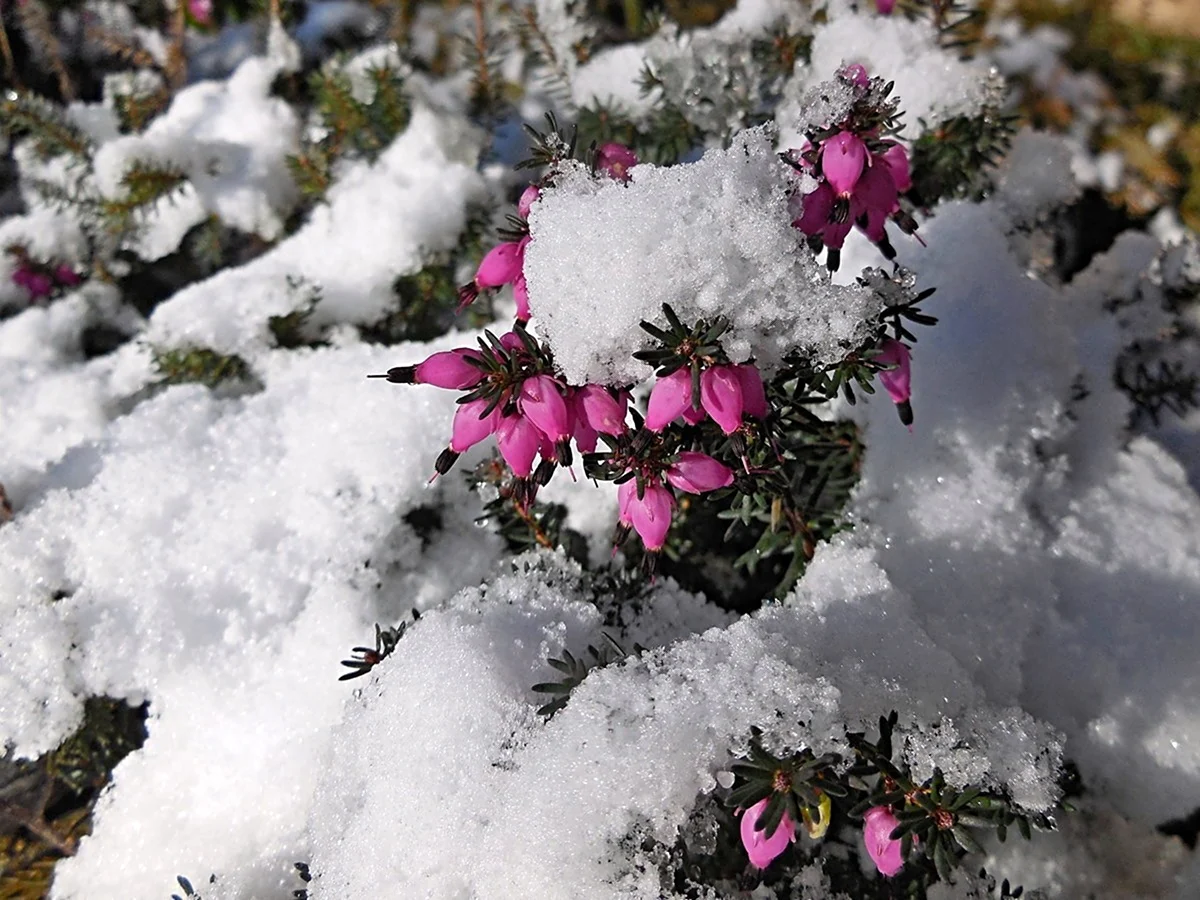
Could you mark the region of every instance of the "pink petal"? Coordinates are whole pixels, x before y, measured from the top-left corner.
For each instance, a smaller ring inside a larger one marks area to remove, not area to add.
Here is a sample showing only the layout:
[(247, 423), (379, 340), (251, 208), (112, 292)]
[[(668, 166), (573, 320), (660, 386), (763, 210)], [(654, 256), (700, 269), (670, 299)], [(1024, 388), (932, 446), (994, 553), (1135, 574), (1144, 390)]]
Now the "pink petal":
[(828, 184), (823, 182), (816, 190), (804, 196), (803, 200), (802, 213), (792, 224), (806, 235), (815, 235), (821, 233), (829, 221), (835, 199), (833, 188)]
[(457, 349), (433, 354), (414, 368), (414, 382), (418, 384), (427, 384), (448, 389), (461, 390), (473, 387), (483, 379), (483, 372), (477, 367), (466, 361), (470, 359), (481, 359), (481, 354), (477, 351), (466, 349)]
[(629, 181), (628, 170), (638, 164), (638, 158), (635, 152), (622, 144), (611, 142), (603, 145), (596, 150), (595, 160), (597, 169), (603, 171), (611, 177), (620, 181)]
[(517, 319), (523, 322), (527, 322), (531, 316), (529, 306), (527, 285), (524, 273), (518, 276), (513, 285), (513, 293), (516, 306)]
[(842, 131), (825, 140), (822, 145), (821, 164), (822, 171), (831, 187), (838, 194), (847, 195), (853, 191), (867, 163), (868, 153), (866, 146), (860, 138), (850, 132)]
[(475, 283), (480, 289), (494, 288), (513, 283), (522, 272), (524, 246), (519, 242), (506, 242), (498, 245), (486, 254), (478, 267), (475, 277)]
[(755, 418), (761, 419), (766, 417), (768, 413), (768, 408), (763, 381), (758, 369), (753, 364), (741, 364), (733, 367), (741, 387), (745, 413)]
[(676, 463), (666, 470), (666, 478), (672, 486), (690, 493), (699, 494), (725, 487), (731, 484), (734, 478), (733, 471), (727, 466), (707, 454), (693, 451), (684, 451), (679, 453)]
[(555, 380), (550, 375), (538, 375), (524, 379), (517, 402), (520, 412), (551, 440), (555, 442), (570, 437), (572, 430), (571, 419), (567, 404)]
[(795, 838), (795, 826), (786, 812), (784, 814), (774, 832), (768, 837), (764, 830), (758, 830), (756, 826), (769, 803), (769, 796), (743, 812), (740, 827), (741, 838), (751, 864), (760, 869), (766, 868), (774, 859), (780, 855)]
[(533, 462), (540, 449), (542, 434), (536, 426), (522, 415), (509, 415), (502, 419), (496, 431), (498, 445), (502, 456), (517, 477), (526, 478), (532, 474)]
[(521, 218), (527, 219), (533, 203), (537, 201), (540, 197), (540, 189), (535, 185), (531, 184), (525, 188), (518, 202), (518, 213)]
[(701, 378), (701, 398), (703, 407), (726, 434), (730, 434), (738, 429), (742, 423), (744, 404), (741, 386), (737, 375), (732, 366), (715, 366), (703, 371)]
[(631, 503), (636, 499), (637, 491), (637, 478), (632, 478), (618, 486), (619, 522), (624, 525), (633, 525), (630, 511)]
[(630, 501), (628, 509), (633, 526), (641, 538), (647, 550), (654, 551), (661, 549), (665, 541), (671, 522), (673, 498), (670, 492), (659, 483), (646, 483), (642, 498), (635, 497)]
[(499, 403), (489, 414), (483, 415), (489, 404), (488, 399), (480, 398), (459, 405), (454, 416), (450, 448), (457, 453), (461, 453), (483, 440), (494, 432), (499, 424), (500, 416)]
[(854, 192), (854, 199), (866, 211), (877, 210), (888, 216), (895, 210), (898, 204), (898, 192), (889, 166), (885, 163), (870, 166), (859, 181)]
[(899, 144), (894, 144), (883, 153), (874, 157), (877, 165), (881, 160), (887, 167), (892, 177), (893, 182), (898, 192), (903, 193), (907, 192), (912, 186), (910, 164), (908, 154), (904, 147)]
[(902, 869), (904, 864), (900, 840), (891, 840), (890, 835), (900, 823), (889, 807), (878, 806), (868, 810), (864, 817), (864, 840), (867, 851), (879, 872), (887, 877), (892, 877)]
[(690, 368), (684, 367), (666, 376), (658, 378), (650, 394), (645, 425), (649, 430), (659, 432), (691, 406), (691, 393), (692, 385)]
[(624, 433), (627, 427), (625, 423), (626, 410), (624, 404), (615, 399), (607, 389), (600, 385), (586, 384), (577, 391), (576, 396), (579, 411), (581, 415), (596, 432), (615, 436)]
[(896, 0), (876, 0), (876, 4), (878, 12), (883, 15), (890, 15), (895, 7)]
[(899, 404), (911, 400), (911, 353), (907, 345), (890, 338), (881, 343), (881, 351), (873, 358), (880, 363), (895, 366), (896, 368), (877, 373), (878, 380), (894, 403)]

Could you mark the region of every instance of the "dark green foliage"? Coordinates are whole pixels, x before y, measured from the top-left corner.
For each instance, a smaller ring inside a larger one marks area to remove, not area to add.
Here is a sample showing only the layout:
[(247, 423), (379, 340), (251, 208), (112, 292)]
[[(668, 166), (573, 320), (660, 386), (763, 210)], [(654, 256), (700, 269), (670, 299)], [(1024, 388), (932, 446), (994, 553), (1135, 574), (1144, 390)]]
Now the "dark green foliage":
[(187, 348), (154, 348), (153, 364), (159, 375), (156, 386), (164, 386), (191, 383), (198, 383), (210, 388), (232, 381), (253, 382), (253, 375), (248, 365), (238, 356), (221, 354), (211, 349), (191, 347)]
[(1116, 362), (1115, 383), (1134, 404), (1131, 424), (1136, 427), (1147, 419), (1157, 428), (1164, 413), (1182, 416), (1199, 406), (1200, 376), (1182, 361), (1158, 360), (1156, 366), (1137, 359), (1134, 353), (1126, 353)]
[(309, 283), (306, 279), (289, 276), (288, 281), (289, 293), (301, 296), (292, 312), (282, 315), (271, 316), (268, 320), (268, 327), (278, 347), (285, 349), (320, 346), (321, 342), (312, 335), (309, 326), (309, 321), (321, 299), (322, 293), (320, 286)]
[(919, 205), (932, 206), (942, 200), (956, 198), (979, 200), (990, 190), (996, 165), (1008, 151), (1016, 129), (1017, 117), (989, 108), (977, 116), (953, 118), (932, 129), (925, 129), (912, 148), (913, 195)]
[(299, 153), (288, 158), (288, 165), (301, 192), (311, 200), (322, 200), (332, 180), (334, 164), (343, 157), (356, 157), (373, 161), (408, 124), (411, 111), (403, 79), (397, 70), (385, 65), (370, 69), (367, 74), (372, 86), (372, 96), (366, 103), (355, 97), (350, 77), (340, 68), (329, 66), (312, 73), (308, 85), (315, 111), (326, 134), (318, 140), (308, 142)]
[(383, 628), (377, 623), (375, 627), (375, 639), (373, 648), (363, 647), (353, 647), (352, 651), (357, 657), (341, 661), (341, 665), (348, 667), (352, 670), (340, 676), (339, 681), (351, 680), (367, 674), (394, 651), (399, 641), (405, 634), (409, 626), (420, 619), (420, 613), (413, 608), (411, 621), (405, 621), (394, 627)]
[[(552, 698), (538, 709), (538, 713), (549, 718), (566, 706), (573, 690), (580, 685), (591, 671), (624, 659), (629, 655), (611, 635), (604, 631), (599, 646), (588, 644), (585, 657), (576, 657), (569, 650), (564, 648), (561, 658), (547, 658), (546, 663), (565, 676), (557, 681), (534, 684), (530, 689), (536, 693), (547, 694)], [(640, 652), (642, 648), (636, 648), (635, 652)]]
[(0, 100), (0, 128), (13, 138), (29, 136), (33, 138), (36, 151), (42, 158), (47, 159), (61, 155), (69, 155), (82, 162), (90, 162), (93, 146), (91, 140), (74, 125), (68, 121), (61, 108), (51, 101), (31, 93), (22, 93), (13, 98)]
[(105, 697), (90, 697), (85, 701), (83, 725), (46, 757), (45, 764), (48, 775), (78, 795), (97, 790), (106, 783), (113, 768), (122, 759), (134, 750), (140, 748), (145, 738), (146, 707), (132, 707), (123, 702)]

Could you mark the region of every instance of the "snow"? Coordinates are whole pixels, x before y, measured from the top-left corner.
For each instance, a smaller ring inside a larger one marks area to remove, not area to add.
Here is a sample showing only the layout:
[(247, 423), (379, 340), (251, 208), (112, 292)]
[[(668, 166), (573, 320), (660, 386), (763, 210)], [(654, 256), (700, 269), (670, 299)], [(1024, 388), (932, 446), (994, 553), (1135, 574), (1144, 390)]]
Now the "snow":
[(543, 194), (529, 217), (532, 240), (526, 250), (525, 269), (533, 317), (568, 382), (627, 383), (645, 380), (651, 367), (629, 357), (632, 350), (648, 343), (640, 321), (666, 326), (661, 306), (668, 303), (686, 325), (723, 314), (732, 324), (721, 343), (735, 363), (754, 357), (765, 372), (773, 371), (787, 352), (796, 347), (825, 363), (831, 361), (864, 336), (865, 319), (879, 309), (878, 301), (864, 288), (834, 286), (791, 225), (787, 194), (790, 169), (775, 157), (770, 129), (744, 131), (729, 150), (711, 149), (699, 162), (671, 167), (636, 166), (628, 185), (579, 172), (564, 178)]
[[(118, 767), (76, 856), (58, 863), (52, 894), (57, 900), (162, 900), (184, 873), (213, 900), (290, 897), (293, 860), (312, 862), (311, 897), (672, 898), (659, 873), (679, 835), (702, 840), (695, 817), (757, 725), (769, 746), (845, 751), (847, 732), (898, 710), (897, 748), (919, 779), (939, 765), (952, 783), (1000, 786), (1028, 810), (1051, 808), (1061, 759), (1077, 762), (1087, 793), (1056, 834), (987, 848), (987, 870), (1051, 897), (1193, 899), (1200, 880), (1198, 856), (1153, 826), (1192, 813), (1200, 793), (1200, 457), (1195, 416), (1143, 434), (1128, 430), (1129, 400), (1112, 385), (1113, 356), (1171, 321), (1158, 307), (1164, 290), (1200, 280), (1194, 241), (1161, 256), (1152, 236), (1127, 233), (1066, 286), (1036, 278), (1028, 236), (1074, 196), (1074, 144), (1024, 131), (991, 201), (943, 204), (921, 223), (925, 245), (898, 238), (899, 261), (939, 291), (923, 305), (941, 320), (913, 345), (915, 430), (904, 429), (883, 393), (829, 412), (857, 418), (868, 445), (847, 531), (819, 549), (802, 581), (739, 619), (665, 578), (618, 598), (603, 577), (615, 512), (613, 490), (559, 476), (541, 498), (565, 504), (599, 577), (545, 551), (513, 559), (475, 518), (482, 508), (457, 472), (428, 483), (455, 409), (451, 392), (365, 381), (364, 376), (475, 340), (471, 333), (387, 349), (361, 344), (355, 329), (390, 309), (392, 282), (455, 246), (471, 208), (504, 178), (485, 158), (488, 136), (458, 113), (461, 87), (432, 80), (418, 89), (410, 125), (376, 161), (342, 165), (327, 198), (291, 236), (279, 229), (290, 200), (281, 165), (300, 123), (268, 87), (295, 47), (274, 35), (272, 57), (248, 59), (228, 81), (192, 84), (142, 137), (117, 137), (105, 106), (80, 104), (70, 114), (98, 141), (96, 185), (112, 193), (132, 158), (186, 163), (194, 188), (148, 220), (137, 247), (148, 258), (171, 251), (188, 222), (210, 211), (279, 242), (262, 256), (182, 289), (143, 320), (98, 280), (30, 308), (0, 252), (0, 477), (17, 513), (0, 534), (0, 743), (27, 757), (52, 748), (78, 724), (84, 698), (102, 693), (149, 704), (148, 742)], [(733, 323), (725, 348), (770, 370), (791, 346), (828, 361), (857, 339), (878, 302), (850, 283), (879, 253), (854, 237), (833, 281), (789, 228), (789, 170), (774, 158), (775, 133), (758, 128), (684, 166), (638, 166), (629, 185), (566, 171), (535, 207), (526, 264), (535, 323), (570, 381), (639, 382), (649, 371), (629, 357), (666, 301), (686, 320), (724, 313)], [(838, 102), (802, 99), (848, 61), (895, 81), (909, 123), (973, 111), (992, 96), (984, 67), (939, 54), (925, 25), (851, 11), (840, 1), (814, 30), (813, 63), (791, 78), (777, 136), (833, 114)], [(29, 212), (0, 221), (0, 247), (20, 241), (40, 260), (82, 261), (87, 250), (76, 219), (35, 202), (29, 180), (68, 177), (64, 161), (36, 162), (27, 144), (16, 147)], [(151, 349), (192, 346), (243, 356), (259, 387), (238, 392), (152, 387)], [(584, 650), (606, 633), (639, 654), (592, 672), (549, 721), (531, 685), (555, 677), (545, 658)], [(666, 37), (600, 52), (574, 70), (576, 100), (605, 88), (628, 104), (636, 68)], [(338, 660), (414, 608), (425, 613), (369, 678), (340, 684)], [(686, 40), (733, 47), (771, 22), (781, 4), (746, 0), (721, 23)], [(319, 293), (310, 326), (330, 341), (322, 349), (277, 349), (266, 323)], [(563, 53), (589, 31), (564, 2), (538, 0), (538, 15)], [(831, 895), (817, 862), (754, 897)], [(97, 323), (138, 336), (112, 354), (85, 360), (81, 337)], [(1044, 42), (1008, 45), (1014, 71), (1052, 65), (1057, 49)], [(968, 873), (929, 892), (935, 900), (989, 895)], [(439, 526), (420, 534), (405, 515), (433, 508)]]

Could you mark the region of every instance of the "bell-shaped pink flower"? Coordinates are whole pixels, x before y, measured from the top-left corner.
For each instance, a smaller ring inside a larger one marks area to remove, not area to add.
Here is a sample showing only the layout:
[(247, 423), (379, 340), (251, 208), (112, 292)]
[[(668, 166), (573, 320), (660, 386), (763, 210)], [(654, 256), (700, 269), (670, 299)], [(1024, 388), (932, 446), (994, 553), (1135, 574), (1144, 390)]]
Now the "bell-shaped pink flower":
[(488, 252), (480, 263), (474, 281), (479, 288), (493, 288), (512, 283), (521, 274), (523, 262), (523, 245), (519, 242), (505, 242), (498, 245)]
[(530, 377), (523, 381), (517, 402), (519, 411), (554, 443), (570, 437), (572, 432), (572, 425), (570, 411), (557, 383), (551, 376), (542, 374)]
[(188, 12), (193, 20), (198, 24), (206, 27), (212, 23), (213, 5), (213, 0), (188, 0), (187, 5)]
[(851, 132), (841, 131), (822, 142), (821, 163), (822, 172), (830, 185), (837, 194), (847, 196), (853, 191), (867, 164), (869, 154), (864, 142)]
[(890, 337), (882, 342), (879, 353), (874, 357), (875, 361), (895, 368), (877, 373), (878, 380), (895, 404), (907, 403), (911, 397), (911, 353), (908, 346)]
[(865, 813), (863, 835), (867, 851), (879, 872), (883, 875), (889, 877), (895, 876), (905, 865), (901, 850), (901, 840), (891, 838), (891, 833), (899, 826), (899, 821), (890, 808), (885, 806), (876, 806)]
[(540, 450), (543, 434), (525, 415), (507, 415), (502, 418), (496, 431), (497, 441), (501, 454), (514, 474), (520, 478), (528, 478), (532, 473), (534, 460)]
[(637, 478), (632, 478), (618, 485), (618, 520), (621, 525), (632, 526), (631, 505), (637, 497)]
[(861, 64), (856, 63), (844, 66), (838, 73), (844, 80), (858, 87), (867, 87), (870, 81), (868, 73), (865, 67)]
[(683, 367), (667, 375), (658, 378), (650, 393), (645, 424), (650, 431), (659, 432), (691, 407), (691, 393), (692, 389), (691, 372), (689, 368)]
[(757, 368), (751, 363), (735, 365), (734, 370), (737, 375), (741, 389), (745, 413), (755, 418), (761, 419), (766, 417), (768, 413), (768, 408), (763, 380)]
[(598, 445), (598, 434), (576, 407), (573, 423), (573, 438), (578, 449), (582, 453), (593, 453)]
[(477, 351), (469, 349), (455, 349), (436, 353), (417, 365), (413, 369), (413, 383), (426, 384), (448, 389), (462, 390), (474, 387), (483, 379), (483, 373), (481, 369), (466, 360), (471, 359), (481, 359), (481, 354)]
[(624, 433), (627, 427), (625, 422), (626, 412), (624, 403), (619, 401), (602, 385), (586, 384), (575, 393), (578, 412), (596, 432), (615, 436)]
[(460, 404), (454, 415), (450, 448), (454, 453), (462, 453), (489, 436), (496, 430), (500, 420), (500, 411), (498, 403), (488, 414), (489, 401), (483, 397)]
[(734, 474), (730, 468), (709, 455), (694, 451), (683, 451), (678, 454), (677, 461), (665, 471), (667, 481), (673, 486), (689, 493), (700, 494), (726, 487), (733, 482)]
[(517, 207), (520, 218), (527, 219), (529, 215), (532, 205), (540, 198), (541, 191), (537, 185), (531, 184), (524, 189), (519, 199)]
[(704, 409), (721, 428), (725, 434), (731, 434), (741, 426), (745, 407), (740, 380), (732, 365), (708, 367), (701, 375), (701, 399)]
[(615, 180), (626, 182), (630, 179), (628, 171), (639, 163), (638, 156), (633, 150), (619, 143), (611, 142), (599, 147), (595, 152), (595, 164), (597, 169), (603, 171)]
[(643, 496), (638, 499), (635, 488), (634, 497), (629, 501), (628, 512), (631, 523), (641, 538), (647, 551), (657, 551), (663, 546), (670, 527), (674, 500), (669, 490), (657, 482), (647, 482), (644, 487)]
[(773, 834), (768, 836), (765, 831), (756, 828), (759, 819), (765, 811), (770, 799), (768, 796), (742, 813), (740, 828), (742, 842), (752, 866), (763, 870), (795, 840), (795, 825), (785, 811)]
[(886, 165), (896, 189), (901, 194), (911, 189), (912, 185), (910, 163), (908, 154), (905, 148), (899, 144), (894, 144), (881, 154), (877, 154), (874, 158), (875, 166), (881, 162)]
[(531, 316), (529, 305), (527, 285), (525, 277), (522, 273), (513, 283), (513, 293), (516, 306), (517, 319), (523, 322), (527, 322)]
[(876, 0), (876, 4), (878, 12), (883, 15), (890, 15), (895, 7), (896, 0)]

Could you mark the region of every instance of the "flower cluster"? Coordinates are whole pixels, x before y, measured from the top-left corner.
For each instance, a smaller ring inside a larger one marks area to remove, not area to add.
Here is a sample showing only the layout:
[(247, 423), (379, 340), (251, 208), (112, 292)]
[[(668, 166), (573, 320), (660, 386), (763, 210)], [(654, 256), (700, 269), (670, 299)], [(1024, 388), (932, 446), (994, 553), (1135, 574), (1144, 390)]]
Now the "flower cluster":
[(896, 129), (895, 103), (887, 100), (889, 89), (879, 78), (870, 79), (862, 65), (851, 65), (842, 70), (838, 76), (855, 90), (857, 98), (845, 118), (831, 128), (811, 134), (805, 147), (783, 154), (783, 158), (799, 170), (819, 179), (817, 188), (802, 196), (793, 196), (794, 226), (806, 235), (814, 249), (827, 248), (827, 266), (834, 271), (840, 266), (840, 252), (850, 231), (857, 226), (890, 260), (896, 255), (887, 236), (886, 223), (893, 219), (908, 235), (916, 231), (916, 223), (900, 206), (900, 196), (912, 187), (908, 151), (890, 136)]
[(38, 264), (27, 257), (22, 257), (18, 265), (11, 275), (12, 282), (25, 289), (31, 301), (36, 302), (51, 296), (58, 289), (77, 286), (83, 281), (74, 268), (64, 263), (51, 267)]

